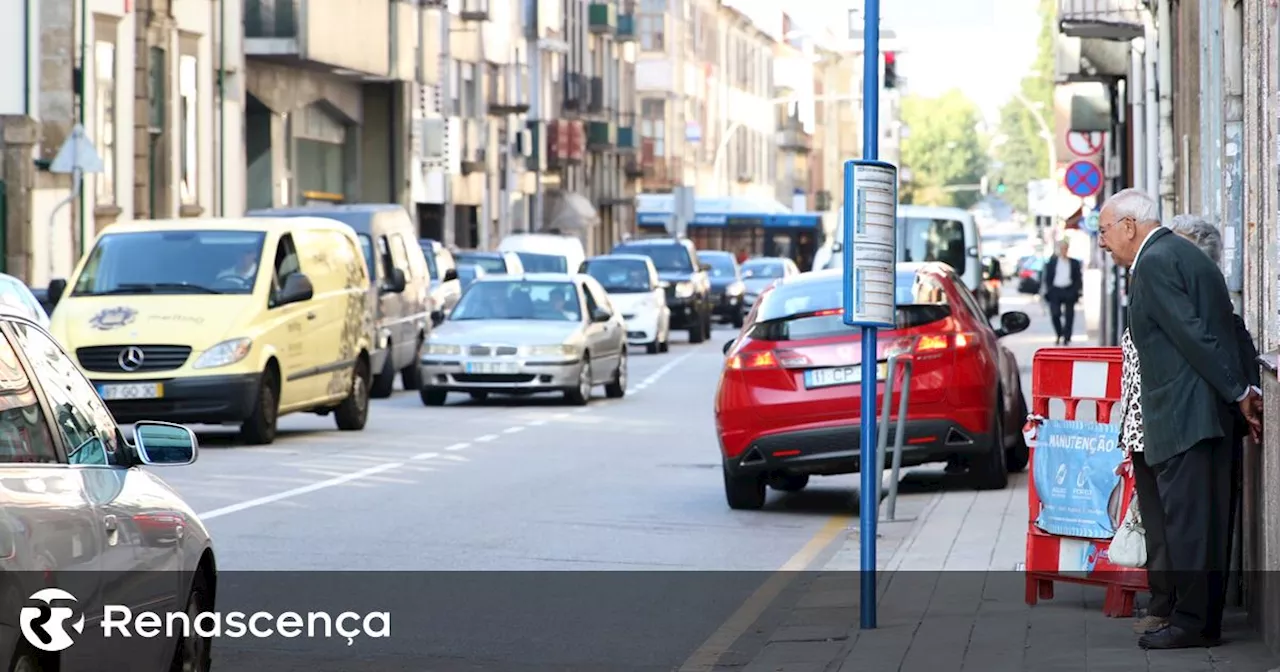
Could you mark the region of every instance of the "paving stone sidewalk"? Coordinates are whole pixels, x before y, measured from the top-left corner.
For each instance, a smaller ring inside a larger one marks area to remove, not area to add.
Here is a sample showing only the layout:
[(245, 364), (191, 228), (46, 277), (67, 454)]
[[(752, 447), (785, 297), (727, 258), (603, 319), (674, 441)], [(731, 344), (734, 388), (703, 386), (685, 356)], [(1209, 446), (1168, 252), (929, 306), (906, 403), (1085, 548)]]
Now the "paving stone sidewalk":
[(844, 543), (818, 573), (802, 575), (803, 586), (764, 648), (750, 661), (733, 660), (732, 652), (721, 659), (719, 668), (752, 672), (1022, 672), (1131, 672), (1135, 671), (1188, 672), (1212, 671), (1265, 672), (1280, 669), (1280, 662), (1248, 627), (1241, 612), (1228, 613), (1224, 645), (1215, 649), (1145, 652), (1137, 647), (1131, 620), (1106, 618), (1102, 613), (1103, 589), (1057, 583), (1055, 599), (1026, 606), (1024, 576), (1014, 568), (1023, 559), (1027, 516), (1026, 477), (1023, 473), (1004, 491), (976, 492), (937, 478), (934, 485), (942, 490), (931, 497), (906, 495), (899, 505), (900, 516), (909, 522), (881, 524), (878, 629), (859, 630), (858, 545), (856, 522)]

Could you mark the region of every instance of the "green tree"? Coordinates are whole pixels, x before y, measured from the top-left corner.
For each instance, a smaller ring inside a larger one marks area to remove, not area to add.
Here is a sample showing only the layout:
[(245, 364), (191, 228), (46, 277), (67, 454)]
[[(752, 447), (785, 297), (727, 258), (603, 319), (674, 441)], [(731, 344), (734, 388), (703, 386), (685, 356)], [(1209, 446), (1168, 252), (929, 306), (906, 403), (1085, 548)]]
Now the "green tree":
[[(903, 99), (901, 117), (909, 132), (902, 145), (902, 164), (911, 170), (911, 181), (904, 186), (900, 196), (902, 203), (969, 207), (980, 197), (977, 189), (962, 188), (968, 185), (977, 185), (989, 169), (984, 143), (977, 130), (980, 115), (977, 106), (959, 90), (952, 90), (935, 99), (912, 96)], [(962, 187), (952, 191), (949, 187)]]
[[(1027, 206), (1026, 182), (1046, 178), (1049, 174), (1049, 154), (1042, 128), (1033, 111), (1023, 102), (1014, 97), (1005, 104), (1001, 111), (999, 131), (1004, 140), (994, 151), (996, 161), (1002, 165), (990, 175), (992, 185), (1003, 180), (1008, 188), (1001, 197), (1016, 209), (1026, 212)], [(1041, 29), (1037, 42), (1037, 55), (1028, 75), (1020, 84), (1021, 97), (1040, 114), (1049, 127), (1051, 137), (1056, 143), (1053, 108), (1054, 74), (1054, 36), (1056, 20), (1056, 3), (1052, 0), (1039, 0)]]

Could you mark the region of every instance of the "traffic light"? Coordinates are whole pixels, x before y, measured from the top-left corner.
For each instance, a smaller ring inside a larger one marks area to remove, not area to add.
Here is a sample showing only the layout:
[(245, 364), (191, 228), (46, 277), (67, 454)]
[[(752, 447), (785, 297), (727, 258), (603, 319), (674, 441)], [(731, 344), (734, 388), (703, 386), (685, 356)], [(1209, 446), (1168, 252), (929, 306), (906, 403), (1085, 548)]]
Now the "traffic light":
[(1001, 194), (1006, 191), (1006, 186), (1003, 180), (1001, 179), (998, 184), (996, 188), (996, 192)]
[(896, 52), (885, 52), (884, 57), (884, 89), (893, 89), (897, 87), (896, 60)]

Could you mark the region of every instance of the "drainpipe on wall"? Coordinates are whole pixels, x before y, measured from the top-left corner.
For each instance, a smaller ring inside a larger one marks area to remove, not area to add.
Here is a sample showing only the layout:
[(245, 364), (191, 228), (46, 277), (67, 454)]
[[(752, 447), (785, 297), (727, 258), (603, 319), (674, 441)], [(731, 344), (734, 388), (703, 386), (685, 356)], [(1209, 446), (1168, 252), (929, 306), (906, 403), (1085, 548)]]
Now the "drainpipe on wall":
[(1198, 33), (1200, 54), (1200, 98), (1203, 102), (1199, 107), (1201, 133), (1199, 139), (1201, 215), (1211, 222), (1221, 223), (1224, 216), (1222, 186), (1222, 148), (1223, 108), (1219, 101), (1223, 101), (1222, 62), (1222, 29), (1223, 11), (1219, 6), (1230, 2), (1199, 2), (1200, 26)]
[(1145, 120), (1145, 182), (1143, 186), (1150, 196), (1156, 197), (1159, 192), (1160, 178), (1160, 154), (1161, 139), (1159, 115), (1158, 82), (1158, 69), (1157, 56), (1159, 42), (1154, 24), (1149, 12), (1144, 12), (1145, 33), (1144, 42), (1144, 88), (1145, 100), (1144, 104)]
[(440, 26), (441, 52), (440, 57), (441, 61), (438, 110), (444, 119), (446, 158), (443, 179), (442, 199), (443, 203), (442, 234), (442, 244), (449, 246), (456, 244), (455, 210), (452, 201), (452, 183), (454, 175), (451, 169), (452, 163), (449, 159), (449, 153), (457, 151), (450, 135), (451, 120), (455, 112), (452, 103), (451, 79), (453, 68), (451, 52), (451, 14), (448, 2), (440, 2), (441, 17)]
[(1131, 62), (1128, 82), (1125, 88), (1132, 108), (1132, 114), (1130, 118), (1133, 165), (1132, 184), (1139, 187), (1147, 183), (1148, 168), (1145, 159), (1147, 153), (1146, 122), (1146, 96), (1144, 55), (1147, 48), (1142, 39), (1136, 39), (1131, 43), (1130, 58)]
[(218, 0), (219, 14), (217, 21), (217, 33), (219, 41), (219, 49), (217, 79), (216, 112), (218, 120), (217, 141), (215, 156), (218, 166), (216, 178), (217, 198), (217, 216), (226, 216), (226, 199), (225, 176), (226, 172), (225, 113), (226, 44), (226, 0)]
[[(87, 45), (87, 27), (89, 15), (87, 11), (87, 0), (80, 0), (79, 61), (78, 67), (79, 71), (78, 93), (80, 102), (78, 113), (79, 124), (84, 128), (86, 117), (86, 83), (88, 76), (85, 69)], [(78, 209), (79, 213), (78, 224), (79, 231), (74, 237), (76, 241), (79, 256), (83, 256), (85, 247), (86, 223), (86, 202), (82, 186), (78, 198)], [(52, 256), (52, 248), (48, 253)]]
[(1243, 13), (1239, 4), (1232, 2), (1222, 2), (1221, 12), (1223, 68), (1221, 113), (1223, 129), (1220, 191), (1224, 200), (1221, 216), (1221, 228), (1223, 240), (1223, 271), (1237, 310), (1241, 310), (1244, 273), (1243, 236), (1244, 204), (1243, 181)]
[(1170, 7), (1171, 0), (1158, 0), (1157, 31), (1158, 55), (1158, 87), (1160, 130), (1159, 134), (1160, 150), (1160, 176), (1159, 191), (1162, 219), (1172, 218), (1176, 213), (1174, 134), (1172, 99), (1173, 88), (1172, 59), (1172, 23)]

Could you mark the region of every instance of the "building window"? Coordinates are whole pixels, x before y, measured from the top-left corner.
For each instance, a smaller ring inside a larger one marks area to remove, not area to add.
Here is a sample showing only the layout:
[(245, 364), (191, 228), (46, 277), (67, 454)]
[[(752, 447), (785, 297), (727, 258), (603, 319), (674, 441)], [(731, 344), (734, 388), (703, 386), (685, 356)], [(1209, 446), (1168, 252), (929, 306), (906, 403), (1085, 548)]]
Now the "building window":
[(180, 146), (181, 204), (186, 205), (194, 205), (198, 203), (198, 153), (199, 134), (198, 111), (198, 82), (197, 59), (190, 55), (182, 55), (179, 60), (180, 128)]
[(103, 162), (103, 170), (97, 177), (97, 205), (111, 205), (117, 202), (115, 179), (116, 175), (116, 160), (115, 65), (115, 41), (100, 40), (95, 43), (95, 139), (98, 152)]
[(665, 157), (665, 101), (658, 99), (644, 99), (642, 103), (641, 138), (652, 140), (654, 157)]
[(345, 192), (347, 130), (345, 125), (321, 106), (313, 104), (301, 110), (294, 124), (296, 138), (298, 183), (305, 202), (312, 201), (331, 202), (340, 201), (344, 198)]
[(665, 0), (641, 0), (640, 12), (637, 16), (642, 51), (659, 52), (665, 51), (665, 26), (666, 4)]

